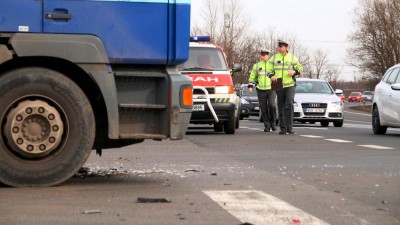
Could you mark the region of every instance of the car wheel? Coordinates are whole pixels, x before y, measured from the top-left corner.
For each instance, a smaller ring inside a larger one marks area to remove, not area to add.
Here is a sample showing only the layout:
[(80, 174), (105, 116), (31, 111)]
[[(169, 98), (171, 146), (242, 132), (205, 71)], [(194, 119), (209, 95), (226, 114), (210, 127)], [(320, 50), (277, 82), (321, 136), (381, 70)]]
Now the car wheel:
[(223, 124), (221, 123), (214, 123), (214, 131), (217, 132), (223, 132), (224, 130)]
[(239, 127), (239, 123), (240, 119), (238, 118), (240, 117), (239, 114), (236, 118), (235, 128), (238, 129)]
[(375, 106), (374, 105), (372, 116), (372, 126), (374, 134), (385, 135), (387, 131), (387, 127), (383, 126), (381, 126), (379, 116), (379, 111), (377, 107)]
[(329, 122), (327, 121), (321, 121), (320, 123), (322, 127), (328, 127), (329, 126)]
[(342, 127), (343, 126), (343, 122), (345, 121), (342, 120), (340, 121), (334, 121), (333, 123), (334, 127)]
[(95, 120), (90, 103), (83, 91), (71, 80), (59, 72), (43, 68), (32, 67), (13, 70), (2, 75), (0, 79), (0, 122), (2, 126), (0, 140), (0, 181), (8, 185), (18, 187), (52, 186), (59, 184), (73, 176), (82, 166), (90, 155), (95, 135)]
[(236, 119), (234, 113), (234, 111), (232, 115), (231, 113), (229, 120), (228, 118), (228, 121), (224, 121), (223, 125), (225, 133), (228, 134), (234, 134), (236, 129), (235, 130)]

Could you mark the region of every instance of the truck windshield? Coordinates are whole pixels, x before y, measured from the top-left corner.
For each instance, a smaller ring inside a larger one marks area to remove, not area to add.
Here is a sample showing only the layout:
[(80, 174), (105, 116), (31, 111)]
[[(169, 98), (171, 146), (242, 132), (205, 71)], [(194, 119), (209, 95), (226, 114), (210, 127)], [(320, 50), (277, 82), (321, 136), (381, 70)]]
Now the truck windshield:
[(190, 47), (189, 52), (189, 60), (184, 63), (178, 65), (178, 70), (183, 71), (191, 71), (189, 70), (198, 71), (224, 71), (229, 70), (226, 63), (225, 59), (221, 50), (217, 48), (199, 47)]

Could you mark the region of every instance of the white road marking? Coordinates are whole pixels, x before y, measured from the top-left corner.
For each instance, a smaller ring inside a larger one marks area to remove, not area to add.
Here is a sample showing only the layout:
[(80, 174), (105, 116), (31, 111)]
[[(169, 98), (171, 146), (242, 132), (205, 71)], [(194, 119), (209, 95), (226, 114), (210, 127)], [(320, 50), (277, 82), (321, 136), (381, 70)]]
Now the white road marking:
[(325, 138), (323, 136), (309, 135), (299, 135), (299, 136), (311, 138)]
[(263, 129), (257, 128), (248, 127), (244, 127), (240, 126), (240, 128), (242, 128), (252, 130), (263, 131)]
[(385, 150), (388, 149), (395, 149), (391, 147), (380, 146), (376, 145), (357, 145), (359, 146), (368, 148), (379, 149)]
[(372, 115), (371, 114), (361, 113), (357, 113), (348, 111), (344, 111), (344, 112), (352, 114), (360, 115), (369, 116), (371, 117)]
[(323, 139), (325, 140), (333, 142), (342, 143), (353, 143), (353, 141), (344, 140), (340, 139)]
[(316, 127), (295, 127), (295, 129), (306, 129), (321, 130), (328, 130), (328, 128)]
[(260, 225), (266, 224), (281, 225), (303, 224), (312, 225), (329, 225), (329, 224), (279, 199), (273, 196), (267, 194), (261, 191), (253, 190), (233, 191), (235, 190), (228, 190), (224, 191), (202, 191), (223, 208), (243, 223), (247, 222), (248, 223)]
[(247, 128), (251, 130), (263, 131), (263, 129), (257, 128)]

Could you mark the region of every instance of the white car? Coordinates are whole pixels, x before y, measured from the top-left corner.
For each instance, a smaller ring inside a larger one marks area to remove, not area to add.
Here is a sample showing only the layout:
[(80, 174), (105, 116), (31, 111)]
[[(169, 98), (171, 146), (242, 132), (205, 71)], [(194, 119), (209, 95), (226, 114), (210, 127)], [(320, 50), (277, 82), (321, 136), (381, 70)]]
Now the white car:
[(381, 81), (376, 85), (374, 95), (373, 101), (372, 122), (372, 126), (374, 134), (386, 134), (387, 128), (390, 127), (395, 127), (400, 128), (400, 63), (387, 70)]
[(343, 114), (344, 108), (343, 102), (335, 93), (333, 89), (328, 82), (324, 80), (303, 78), (298, 78), (296, 84), (296, 90), (294, 106), (294, 121), (302, 122), (303, 123), (307, 122), (311, 123), (320, 122), (321, 126), (326, 127), (328, 126), (331, 121), (335, 127), (342, 127), (344, 120)]

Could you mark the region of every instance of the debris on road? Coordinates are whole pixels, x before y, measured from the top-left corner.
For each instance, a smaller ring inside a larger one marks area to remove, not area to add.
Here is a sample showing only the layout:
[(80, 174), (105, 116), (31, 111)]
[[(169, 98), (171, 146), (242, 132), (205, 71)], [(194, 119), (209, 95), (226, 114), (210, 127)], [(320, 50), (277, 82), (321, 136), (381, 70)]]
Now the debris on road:
[(101, 213), (101, 210), (100, 210), (94, 209), (96, 210), (87, 210), (83, 211), (83, 214), (97, 214)]
[(210, 173), (211, 176), (217, 176), (217, 173), (215, 172)]
[(166, 198), (150, 198), (142, 197), (138, 197), (137, 199), (137, 203), (170, 203), (171, 201), (170, 199)]
[(202, 172), (200, 170), (194, 169), (188, 169), (184, 171), (187, 173), (188, 172)]

